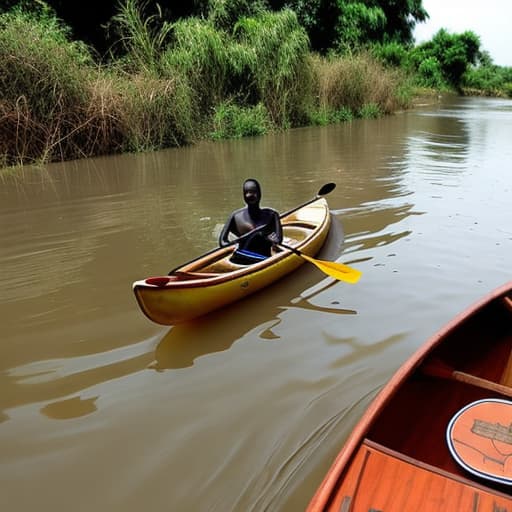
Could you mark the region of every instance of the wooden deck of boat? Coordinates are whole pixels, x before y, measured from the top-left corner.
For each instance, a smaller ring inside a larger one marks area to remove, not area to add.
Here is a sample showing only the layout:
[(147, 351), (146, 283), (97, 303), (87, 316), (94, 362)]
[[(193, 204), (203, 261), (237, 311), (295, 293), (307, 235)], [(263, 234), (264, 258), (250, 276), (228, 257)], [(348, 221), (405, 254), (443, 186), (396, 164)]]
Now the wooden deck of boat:
[(502, 494), (461, 477), (456, 476), (397, 453), (366, 439), (357, 452), (340, 485), (325, 511), (350, 512), (402, 512), (406, 511), (437, 512), (441, 511), (474, 512), (512, 512), (512, 497)]

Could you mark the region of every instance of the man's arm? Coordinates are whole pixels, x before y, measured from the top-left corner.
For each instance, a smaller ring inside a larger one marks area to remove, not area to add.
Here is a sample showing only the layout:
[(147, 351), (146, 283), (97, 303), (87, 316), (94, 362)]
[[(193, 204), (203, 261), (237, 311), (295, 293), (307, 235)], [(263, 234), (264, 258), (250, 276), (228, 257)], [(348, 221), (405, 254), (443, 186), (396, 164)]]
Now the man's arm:
[(232, 232), (232, 226), (234, 223), (234, 214), (231, 214), (231, 215), (228, 220), (225, 224), (219, 236), (219, 247), (223, 247), (230, 244), (229, 236), (230, 232)]
[(277, 211), (272, 211), (272, 231), (267, 237), (272, 243), (276, 243), (278, 244), (282, 242), (283, 236), (282, 230), (282, 226), (279, 215)]

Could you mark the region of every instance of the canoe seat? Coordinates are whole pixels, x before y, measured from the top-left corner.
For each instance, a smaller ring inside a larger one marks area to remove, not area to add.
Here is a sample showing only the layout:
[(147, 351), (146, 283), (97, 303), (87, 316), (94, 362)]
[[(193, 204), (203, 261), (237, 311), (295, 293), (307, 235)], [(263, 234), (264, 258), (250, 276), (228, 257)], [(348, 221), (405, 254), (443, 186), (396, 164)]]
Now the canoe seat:
[(295, 223), (283, 224), (283, 233), (284, 237), (296, 243), (305, 240), (309, 236), (316, 226), (303, 222), (293, 222)]
[(317, 224), (310, 222), (296, 220), (298, 221), (285, 222), (283, 225), (284, 228), (289, 227), (295, 227), (311, 229), (315, 229), (317, 226)]

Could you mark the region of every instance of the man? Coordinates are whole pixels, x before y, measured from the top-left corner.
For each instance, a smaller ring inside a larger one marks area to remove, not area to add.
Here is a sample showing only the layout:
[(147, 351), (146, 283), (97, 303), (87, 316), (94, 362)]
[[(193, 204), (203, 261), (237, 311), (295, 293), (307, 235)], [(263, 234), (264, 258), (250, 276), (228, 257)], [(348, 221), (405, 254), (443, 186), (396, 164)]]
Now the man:
[(222, 247), (230, 244), (229, 235), (234, 234), (237, 238), (242, 237), (238, 243), (238, 247), (232, 258), (232, 262), (243, 264), (254, 263), (271, 255), (272, 245), (282, 243), (282, 228), (278, 212), (271, 208), (260, 208), (261, 189), (257, 180), (251, 178), (246, 180), (243, 185), (243, 197), (247, 206), (233, 212), (221, 232), (219, 238), (219, 245)]

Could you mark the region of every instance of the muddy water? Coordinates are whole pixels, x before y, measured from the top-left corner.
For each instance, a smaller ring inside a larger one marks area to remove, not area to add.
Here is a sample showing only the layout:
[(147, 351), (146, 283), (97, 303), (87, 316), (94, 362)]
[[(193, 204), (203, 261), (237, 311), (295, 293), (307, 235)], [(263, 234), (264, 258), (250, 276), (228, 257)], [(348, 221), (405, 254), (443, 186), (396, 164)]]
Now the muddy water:
[[(344, 439), (380, 387), (425, 338), (486, 292), (512, 278), (512, 101), (455, 98), (380, 120), (355, 122), (335, 127), (301, 129), (267, 137), (214, 143), (148, 154), (101, 158), (55, 165), (36, 171), (27, 168), (0, 176), (0, 511), (43, 511), (294, 511), (303, 510)], [(241, 205), (240, 183), (251, 175), (263, 185), (263, 202), (282, 211), (311, 198), (325, 182), (335, 181), (338, 187), (327, 196), (335, 222), (321, 257), (347, 263), (364, 272), (357, 286), (333, 281), (308, 264), (271, 288), (192, 324), (167, 328), (152, 323), (139, 311), (130, 289), (133, 280), (160, 274), (214, 247), (218, 230), (231, 210)]]

